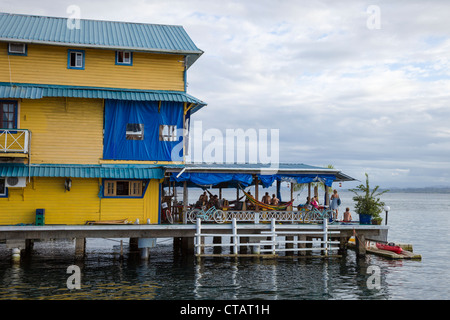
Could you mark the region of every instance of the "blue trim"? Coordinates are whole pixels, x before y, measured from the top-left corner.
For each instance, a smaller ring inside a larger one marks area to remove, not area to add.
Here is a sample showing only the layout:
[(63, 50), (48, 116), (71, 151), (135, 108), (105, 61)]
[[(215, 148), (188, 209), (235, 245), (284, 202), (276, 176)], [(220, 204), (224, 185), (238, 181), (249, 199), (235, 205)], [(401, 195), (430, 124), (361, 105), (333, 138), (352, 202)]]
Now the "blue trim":
[[(102, 198), (107, 198), (126, 199), (140, 199), (144, 198), (146, 192), (149, 184), (150, 184), (150, 180), (148, 179), (102, 179), (102, 186), (103, 190), (102, 194)], [(104, 194), (105, 186), (105, 182), (107, 181), (142, 181), (145, 186), (142, 191), (142, 195), (140, 196), (107, 196)]]
[[(14, 128), (12, 129), (18, 129), (18, 116), (19, 118), (18, 111), (18, 101), (16, 100), (6, 100), (0, 99), (0, 103), (12, 103), (15, 105), (14, 110), (15, 115), (14, 124)], [(3, 122), (2, 118), (1, 120), (0, 118), (0, 124), (4, 123)], [(5, 129), (11, 129), (9, 128), (2, 128), (2, 126), (0, 126), (0, 128)]]
[(0, 194), (0, 198), (8, 198), (9, 189), (6, 187), (5, 186), (5, 190), (6, 190), (4, 195)]
[[(127, 66), (132, 66), (133, 64), (133, 52), (128, 50), (118, 50), (116, 51), (115, 52), (115, 63), (116, 65)], [(124, 52), (129, 52), (130, 54), (130, 63), (118, 62), (118, 53), (119, 51)]]
[(14, 42), (9, 42), (7, 46), (7, 49), (8, 55), (23, 56), (27, 56), (27, 44), (23, 44), (25, 45), (25, 53), (14, 53), (9, 51), (9, 44), (12, 43), (16, 43)]
[(5, 194), (0, 194), (0, 198), (8, 198), (8, 188), (6, 186), (6, 178), (4, 177), (2, 178), (0, 178), (1, 179), (5, 180), (4, 181), (5, 187)]
[[(68, 49), (67, 68), (69, 69), (84, 70), (85, 68), (85, 51), (83, 50), (78, 50)], [(82, 53), (82, 67), (74, 67), (70, 65), (71, 55), (72, 52), (75, 52)]]

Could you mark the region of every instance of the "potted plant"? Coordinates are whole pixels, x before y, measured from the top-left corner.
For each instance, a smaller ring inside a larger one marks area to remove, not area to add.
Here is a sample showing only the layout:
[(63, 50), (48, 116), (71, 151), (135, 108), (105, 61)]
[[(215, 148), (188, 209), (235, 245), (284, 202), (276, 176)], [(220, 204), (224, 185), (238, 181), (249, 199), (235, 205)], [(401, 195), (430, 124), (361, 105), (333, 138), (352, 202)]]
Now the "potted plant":
[(349, 189), (356, 195), (352, 198), (355, 203), (355, 212), (359, 214), (360, 220), (360, 224), (371, 224), (371, 220), (373, 219), (377, 222), (381, 223), (381, 219), (380, 214), (383, 210), (384, 202), (378, 197), (389, 191), (385, 190), (377, 193), (379, 186), (376, 186), (371, 192), (369, 184), (369, 178), (367, 173), (365, 173), (366, 179), (366, 183), (358, 186), (354, 189)]
[(376, 217), (372, 217), (371, 223), (374, 225), (381, 225), (382, 220), (383, 220), (381, 216), (374, 216)]

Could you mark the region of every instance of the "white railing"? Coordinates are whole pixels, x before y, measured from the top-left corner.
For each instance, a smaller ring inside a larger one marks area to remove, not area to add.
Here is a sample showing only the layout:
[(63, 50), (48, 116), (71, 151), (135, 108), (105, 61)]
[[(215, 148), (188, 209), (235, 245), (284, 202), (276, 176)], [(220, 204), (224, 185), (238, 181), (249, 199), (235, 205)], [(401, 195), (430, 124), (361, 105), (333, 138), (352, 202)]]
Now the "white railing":
[[(197, 256), (202, 256), (205, 247), (231, 247), (234, 255), (238, 255), (239, 247), (244, 246), (253, 247), (253, 254), (258, 255), (265, 253), (276, 256), (279, 252), (297, 251), (297, 252), (317, 250), (322, 251), (325, 256), (331, 251), (338, 250), (340, 241), (334, 241), (330, 240), (329, 235), (336, 235), (341, 233), (338, 231), (328, 231), (328, 219), (323, 219), (323, 224), (321, 229), (317, 230), (290, 230), (286, 231), (278, 230), (275, 219), (271, 219), (271, 224), (270, 231), (261, 231), (261, 233), (248, 233), (250, 234), (239, 233), (237, 229), (244, 230), (246, 226), (237, 224), (237, 219), (233, 217), (231, 225), (231, 236), (228, 232), (220, 233), (210, 233), (215, 229), (211, 229), (211, 225), (202, 225), (201, 219), (197, 219), (195, 238), (195, 247)], [(205, 237), (230, 237), (231, 243), (206, 243)], [(300, 240), (308, 236), (322, 239), (320, 240)], [(248, 239), (248, 242), (241, 242), (241, 238)], [(313, 247), (312, 244), (320, 244), (320, 247)], [(210, 232), (202, 232), (210, 228)], [(283, 236), (285, 240), (280, 240)]]
[[(324, 212), (318, 210), (314, 210), (286, 211), (222, 211), (223, 213), (222, 217), (224, 222), (230, 222), (234, 219), (239, 222), (249, 222), (253, 223), (270, 222), (273, 218), (277, 222), (304, 223), (322, 223)], [(202, 217), (203, 222), (215, 222), (213, 215), (206, 217)], [(330, 212), (326, 211), (328, 218), (331, 214)], [(190, 211), (187, 213), (190, 214)]]
[(26, 129), (0, 129), (0, 152), (9, 153), (29, 153), (30, 140), (31, 136), (31, 132)]

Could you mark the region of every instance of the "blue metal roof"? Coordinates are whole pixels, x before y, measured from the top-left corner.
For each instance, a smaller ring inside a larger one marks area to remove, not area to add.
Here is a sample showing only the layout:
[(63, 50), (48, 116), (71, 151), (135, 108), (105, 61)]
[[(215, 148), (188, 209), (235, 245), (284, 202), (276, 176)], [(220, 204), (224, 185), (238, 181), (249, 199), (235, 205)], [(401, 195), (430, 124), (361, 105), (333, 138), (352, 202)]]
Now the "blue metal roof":
[(91, 47), (115, 49), (125, 49), (137, 51), (145, 51), (165, 53), (177, 53), (190, 56), (187, 62), (189, 67), (203, 52), (195, 45), (182, 26), (122, 22), (79, 19), (79, 28), (71, 27), (73, 22), (67, 18), (38, 16), (6, 13), (0, 13), (0, 41), (10, 41), (30, 43), (37, 43), (57, 45)]
[(36, 99), (40, 99), (44, 97), (59, 97), (90, 98), (120, 100), (143, 101), (156, 101), (185, 102), (196, 105), (190, 113), (194, 113), (206, 105), (206, 103), (184, 92), (178, 91), (160, 91), (125, 89), (116, 89), (104, 88), (86, 87), (51, 85), (27, 84), (20, 84), (0, 83), (0, 98), (10, 99), (11, 98)]
[(60, 177), (83, 178), (101, 178), (124, 179), (160, 179), (164, 178), (164, 169), (159, 166), (153, 165), (81, 165), (59, 164), (47, 164), (35, 165), (33, 164), (29, 166), (22, 164), (0, 164), (0, 177), (20, 177), (24, 176), (41, 177)]

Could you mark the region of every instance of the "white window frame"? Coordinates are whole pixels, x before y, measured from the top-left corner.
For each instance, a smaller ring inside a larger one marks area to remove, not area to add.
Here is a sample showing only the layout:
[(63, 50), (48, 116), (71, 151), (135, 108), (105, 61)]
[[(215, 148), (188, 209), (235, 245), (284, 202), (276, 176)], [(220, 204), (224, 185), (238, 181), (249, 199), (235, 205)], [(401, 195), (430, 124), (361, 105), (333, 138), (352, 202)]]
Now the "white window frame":
[(178, 140), (177, 133), (177, 126), (175, 125), (160, 125), (159, 128), (159, 140), (162, 141), (176, 141)]
[[(79, 69), (84, 70), (85, 66), (85, 54), (84, 50), (69, 50), (68, 55), (68, 68), (71, 69)], [(75, 65), (73, 65), (71, 64), (72, 60), (72, 54), (75, 54)]]
[[(144, 140), (144, 124), (134, 123), (127, 123), (126, 134), (126, 139), (129, 140)], [(135, 130), (137, 128), (139, 128), (139, 130)], [(135, 128), (130, 128), (133, 127)], [(130, 130), (131, 129), (132, 129), (134, 130)]]
[[(17, 55), (26, 55), (27, 53), (27, 47), (25, 43), (15, 43), (11, 42), (9, 43), (8, 44), (8, 54)], [(11, 45), (20, 46), (21, 46), (22, 50), (21, 51), (13, 50), (12, 49)]]
[[(130, 51), (116, 51), (116, 64), (119, 65), (132, 65), (132, 52)], [(121, 52), (122, 54), (122, 60), (124, 61), (119, 61), (119, 57)], [(128, 58), (124, 57), (128, 54)]]

